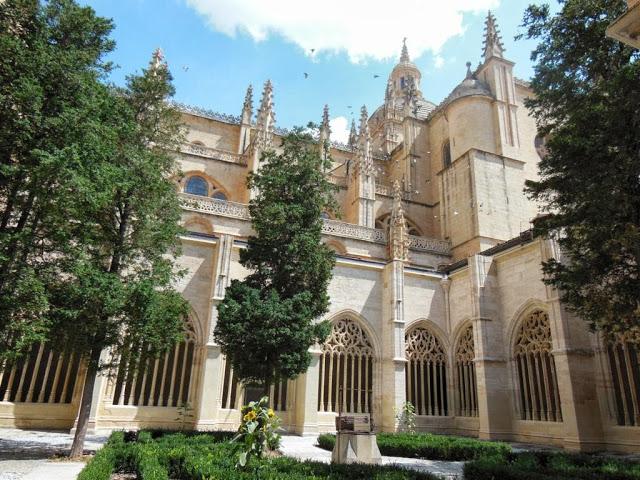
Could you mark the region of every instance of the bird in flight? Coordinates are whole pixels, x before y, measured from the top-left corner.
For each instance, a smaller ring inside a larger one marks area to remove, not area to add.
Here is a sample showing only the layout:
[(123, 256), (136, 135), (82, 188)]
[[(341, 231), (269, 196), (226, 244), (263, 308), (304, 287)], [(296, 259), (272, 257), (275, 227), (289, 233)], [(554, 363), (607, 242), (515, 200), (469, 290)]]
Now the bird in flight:
[(186, 72), (189, 70), (189, 66), (185, 65), (181, 68)]
[(306, 72), (303, 73), (305, 79), (307, 79), (309, 76), (310, 75)]
[(315, 51), (315, 48), (311, 48), (313, 49), (310, 49), (312, 55)]
[(378, 78), (381, 76), (377, 74), (375, 74), (374, 73), (373, 78)]

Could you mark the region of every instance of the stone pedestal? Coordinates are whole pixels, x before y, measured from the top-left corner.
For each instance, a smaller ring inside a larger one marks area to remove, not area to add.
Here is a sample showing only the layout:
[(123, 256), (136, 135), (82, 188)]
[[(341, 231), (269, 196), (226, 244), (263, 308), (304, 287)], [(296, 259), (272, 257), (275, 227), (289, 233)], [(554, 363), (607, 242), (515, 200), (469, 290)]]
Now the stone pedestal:
[(382, 464), (382, 457), (378, 448), (376, 440), (376, 435), (372, 433), (337, 433), (336, 438), (336, 442), (332, 454), (332, 462), (343, 464), (357, 463), (374, 464)]

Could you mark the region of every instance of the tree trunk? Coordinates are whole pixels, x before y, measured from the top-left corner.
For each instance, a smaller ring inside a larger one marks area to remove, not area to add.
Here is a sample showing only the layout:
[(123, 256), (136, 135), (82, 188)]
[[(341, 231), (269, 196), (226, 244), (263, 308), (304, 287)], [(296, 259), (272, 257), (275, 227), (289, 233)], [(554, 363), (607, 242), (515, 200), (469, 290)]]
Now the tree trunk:
[(70, 458), (78, 458), (83, 455), (84, 447), (84, 443), (87, 431), (95, 382), (98, 373), (99, 361), (101, 351), (98, 349), (94, 349), (91, 354), (84, 382), (74, 439), (71, 447)]

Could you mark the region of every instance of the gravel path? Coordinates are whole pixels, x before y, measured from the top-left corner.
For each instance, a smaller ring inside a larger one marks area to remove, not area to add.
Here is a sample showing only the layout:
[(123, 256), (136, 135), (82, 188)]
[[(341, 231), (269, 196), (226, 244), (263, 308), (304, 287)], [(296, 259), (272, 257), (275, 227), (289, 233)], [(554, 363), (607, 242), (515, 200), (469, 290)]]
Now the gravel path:
[[(414, 459), (398, 457), (382, 456), (383, 465), (393, 465), (422, 472), (426, 472), (438, 475), (446, 479), (462, 479), (464, 462), (455, 462)], [(287, 435), (282, 437), (281, 451), (285, 455), (303, 460), (310, 460), (330, 463), (331, 459), (331, 452), (327, 451), (316, 446), (317, 441), (317, 437), (313, 436), (297, 436)]]
[[(0, 429), (0, 480), (73, 480), (85, 464), (81, 462), (72, 462), (57, 460), (48, 462), (49, 458), (67, 455), (73, 438), (68, 432), (7, 429)], [(107, 436), (88, 435), (85, 444), (85, 453), (93, 452), (105, 443)]]

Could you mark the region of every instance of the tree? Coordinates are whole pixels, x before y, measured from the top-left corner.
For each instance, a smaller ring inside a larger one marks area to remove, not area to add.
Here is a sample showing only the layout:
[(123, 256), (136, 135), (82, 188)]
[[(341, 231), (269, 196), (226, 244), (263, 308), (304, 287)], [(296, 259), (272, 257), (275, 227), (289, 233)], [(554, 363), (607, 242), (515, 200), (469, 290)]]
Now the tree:
[(234, 369), (235, 375), (246, 384), (261, 384), (267, 394), (271, 384), (281, 379), (293, 378), (307, 370), (311, 359), (308, 349), (316, 342), (322, 342), (330, 332), (328, 322), (316, 322), (327, 311), (329, 300), (327, 288), (335, 261), (334, 253), (321, 242), (322, 213), (327, 210), (335, 210), (334, 187), (327, 179), (324, 173), (327, 161), (322, 158), (316, 141), (307, 133), (297, 129), (283, 138), (282, 152), (267, 151), (262, 155), (260, 170), (249, 176), (248, 187), (257, 193), (249, 206), (255, 236), (249, 237), (247, 248), (240, 253), (240, 263), (251, 272), (244, 280), (233, 280), (226, 291), (225, 297), (218, 307), (218, 319), (213, 336)]
[(96, 16), (92, 9), (79, 6), (71, 0), (51, 0), (43, 4), (34, 0), (7, 0), (0, 3), (0, 136), (0, 359), (22, 353), (34, 342), (45, 340), (47, 328), (48, 294), (47, 285), (51, 268), (68, 244), (68, 203), (61, 202), (59, 193), (69, 189), (67, 170), (72, 160), (90, 155), (88, 149), (94, 136), (100, 103), (96, 99), (105, 92), (99, 80), (111, 67), (101, 59), (114, 47), (108, 36), (112, 28), (112, 21)]
[[(76, 432), (71, 452), (72, 457), (82, 455), (95, 380), (101, 368), (108, 366), (108, 359), (101, 359), (102, 352), (108, 351), (115, 357), (124, 352), (131, 358), (137, 355), (157, 355), (174, 346), (182, 337), (189, 304), (172, 287), (179, 275), (174, 264), (179, 245), (181, 207), (173, 179), (179, 174), (173, 153), (183, 138), (179, 115), (166, 101), (174, 92), (169, 71), (158, 50), (149, 66), (141, 75), (128, 77), (126, 88), (112, 91), (102, 99), (100, 124), (93, 145), (93, 154), (77, 160), (68, 172), (71, 189), (61, 195), (71, 203), (71, 244), (67, 253), (57, 264), (59, 268), (51, 289), (48, 335), (56, 347), (81, 354), (87, 365)], [(144, 342), (145, 352), (139, 350)]]
[(529, 6), (524, 17), (525, 36), (541, 41), (531, 56), (537, 62), (531, 86), (535, 95), (526, 102), (537, 121), (540, 134), (548, 139), (546, 155), (540, 163), (540, 180), (526, 182), (529, 196), (546, 205), (546, 214), (533, 223), (538, 233), (558, 236), (558, 241), (569, 260), (562, 263), (554, 259), (543, 264), (546, 282), (559, 289), (562, 299), (570, 309), (596, 328), (611, 332), (640, 326), (640, 135), (640, 64), (638, 51), (606, 37), (605, 30), (612, 21), (625, 11), (626, 3), (622, 0), (565, 0), (557, 14), (551, 15), (549, 6)]

